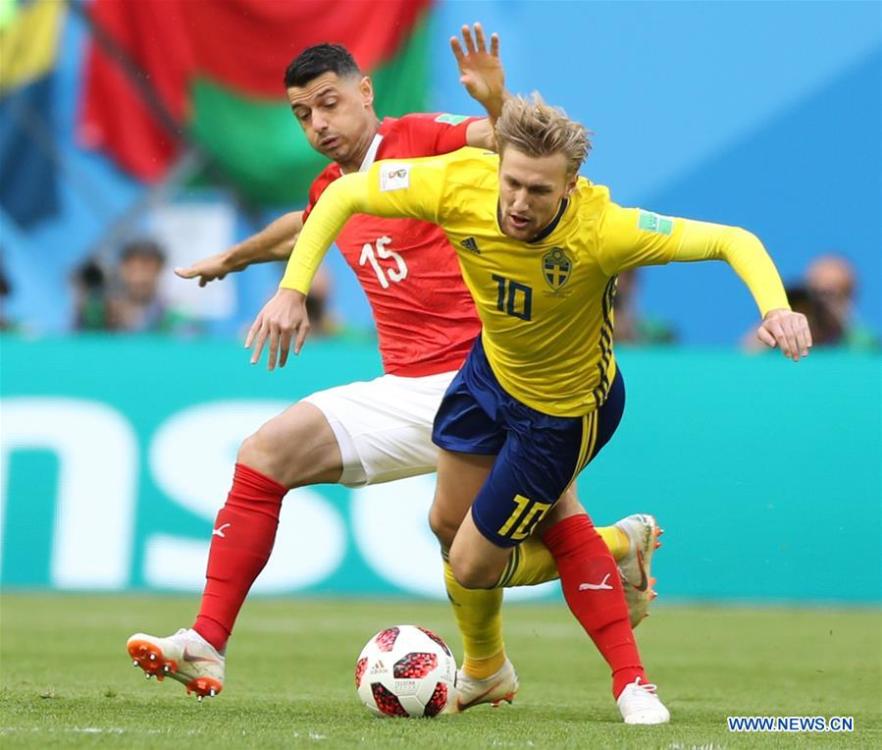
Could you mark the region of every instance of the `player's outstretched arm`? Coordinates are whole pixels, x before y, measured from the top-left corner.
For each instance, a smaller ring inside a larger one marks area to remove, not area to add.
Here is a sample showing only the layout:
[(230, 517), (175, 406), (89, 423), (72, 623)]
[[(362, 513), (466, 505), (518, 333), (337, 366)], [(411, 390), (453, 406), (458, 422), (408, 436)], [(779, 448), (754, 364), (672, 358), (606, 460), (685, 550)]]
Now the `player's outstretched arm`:
[(783, 354), (794, 361), (807, 355), (812, 341), (806, 317), (791, 311), (780, 275), (762, 243), (753, 233), (737, 227), (665, 216), (634, 208), (624, 208), (611, 203), (603, 215), (599, 256), (602, 267), (610, 276), (636, 266), (709, 260), (723, 260), (729, 264), (749, 289), (764, 319), (756, 335), (768, 346), (780, 348)]
[(227, 274), (240, 271), (254, 264), (288, 259), (303, 225), (303, 211), (295, 211), (284, 214), (259, 232), (226, 250), (200, 260), (187, 268), (175, 268), (175, 274), (184, 279), (198, 279), (200, 288), (214, 280), (222, 280)]
[(460, 80), (470, 95), (484, 107), (490, 119), (477, 121), (470, 124), (467, 133), (467, 143), (471, 146), (495, 150), (494, 128), (508, 94), (505, 89), (504, 71), (499, 55), (500, 40), (497, 34), (491, 34), (489, 50), (481, 23), (474, 23), (474, 31), (467, 25), (462, 26), (461, 31), (463, 39), (462, 44), (456, 36), (451, 37), (450, 44), (460, 72)]
[(757, 331), (758, 339), (771, 348), (778, 347), (785, 356), (795, 362), (808, 355), (812, 339), (807, 319), (803, 314), (791, 311), (780, 275), (762, 243), (753, 233), (740, 228), (681, 219), (674, 219), (682, 226), (682, 238), (673, 258), (676, 262), (710, 259), (724, 260), (733, 268), (751, 292), (763, 316), (763, 320)]

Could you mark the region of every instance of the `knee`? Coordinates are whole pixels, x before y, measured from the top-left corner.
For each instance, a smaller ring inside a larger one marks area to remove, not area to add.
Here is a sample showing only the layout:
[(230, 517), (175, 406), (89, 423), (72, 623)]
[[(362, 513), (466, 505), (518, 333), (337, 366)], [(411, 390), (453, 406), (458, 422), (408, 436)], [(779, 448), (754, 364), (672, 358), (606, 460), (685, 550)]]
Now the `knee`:
[(269, 476), (289, 489), (317, 483), (334, 483), (339, 481), (342, 470), (341, 454), (336, 437), (321, 411), (309, 403), (300, 402), (263, 424), (258, 431), (243, 442), (238, 454), (238, 461)]
[(268, 476), (278, 482), (290, 487), (290, 472), (286, 470), (278, 441), (272, 439), (272, 428), (271, 423), (267, 423), (243, 441), (237, 454), (237, 462), (245, 465)]
[(455, 536), (460, 524), (457, 520), (453, 519), (436, 497), (431, 507), (429, 514), (429, 524), (432, 531), (443, 548), (449, 549), (453, 543)]
[(468, 589), (493, 589), (499, 578), (499, 573), (490, 570), (478, 561), (460, 557), (451, 556), (450, 561), (451, 569), (455, 578), (460, 585)]
[(264, 465), (269, 460), (270, 447), (267, 442), (263, 437), (260, 430), (245, 439), (240, 446), (237, 456), (237, 462), (242, 463), (257, 469)]

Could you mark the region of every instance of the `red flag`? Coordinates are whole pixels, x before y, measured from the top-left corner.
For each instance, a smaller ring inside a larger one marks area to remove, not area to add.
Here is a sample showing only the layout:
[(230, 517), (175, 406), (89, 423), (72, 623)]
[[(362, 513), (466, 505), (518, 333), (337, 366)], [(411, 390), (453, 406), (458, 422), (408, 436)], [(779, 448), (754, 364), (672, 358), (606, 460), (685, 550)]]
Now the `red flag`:
[[(284, 101), (283, 73), (290, 60), (308, 46), (323, 42), (339, 42), (350, 50), (362, 68), (369, 71), (393, 56), (413, 29), (415, 22), (431, 0), (402, 0), (333, 2), (310, 0), (289, 3), (276, 0), (227, 0), (223, 2), (94, 0), (90, 10), (95, 21), (131, 59), (153, 87), (159, 100), (182, 128), (190, 122), (190, 83), (198, 74), (247, 96)], [(164, 128), (114, 58), (93, 39), (88, 53), (84, 97), (80, 120), (80, 134), (86, 145), (107, 151), (124, 169), (147, 181), (161, 178), (180, 148), (176, 137)]]

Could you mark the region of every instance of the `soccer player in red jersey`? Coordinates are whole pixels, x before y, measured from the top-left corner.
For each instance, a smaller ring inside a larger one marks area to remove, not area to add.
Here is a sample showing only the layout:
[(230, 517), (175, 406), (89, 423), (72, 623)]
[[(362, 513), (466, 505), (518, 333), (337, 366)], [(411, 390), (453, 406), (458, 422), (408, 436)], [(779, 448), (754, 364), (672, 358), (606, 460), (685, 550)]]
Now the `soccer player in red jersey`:
[[(129, 653), (148, 674), (173, 676), (201, 697), (218, 694), (224, 685), (224, 651), (240, 607), (271, 553), (282, 500), (289, 489), (322, 482), (361, 486), (435, 471), (438, 450), (431, 440), (432, 423), (442, 397), (481, 329), (456, 257), (442, 231), (433, 224), (409, 219), (383, 219), (364, 215), (353, 218), (339, 235), (337, 244), (367, 294), (377, 326), (384, 375), (371, 381), (353, 383), (312, 394), (262, 426), (239, 449), (231, 492), (218, 515), (210, 548), (205, 591), (195, 625), (165, 639), (138, 633), (129, 640)], [(495, 147), (489, 119), (445, 115), (411, 115), (379, 121), (373, 110), (373, 87), (344, 48), (334, 45), (317, 45), (301, 53), (286, 70), (285, 83), (292, 111), (314, 148), (334, 161), (313, 181), (306, 210), (287, 214), (236, 248), (179, 271), (183, 278), (198, 278), (201, 285), (256, 262), (287, 257), (309, 211), (327, 186), (343, 174), (368, 169), (376, 160), (445, 154), (465, 146)], [(465, 654), (457, 706), (461, 709), (480, 703), (511, 699), (519, 684), (503, 647), (500, 617), (502, 590), (472, 591), (460, 586), (445, 563), (445, 581), (464, 642)], [(628, 588), (632, 624), (643, 618), (653, 593), (646, 580), (659, 529), (651, 515), (635, 515), (599, 531), (618, 561)], [(495, 35), (488, 50), (479, 25), (463, 28), (466, 53), (455, 40), (453, 46), (465, 86), (494, 119), (501, 109), (505, 85)], [(557, 569), (548, 551), (537, 538), (524, 545), (517, 564), (504, 572), (498, 586), (531, 584), (555, 578)], [(432, 527), (443, 538), (459, 527), (466, 508), (433, 508)]]

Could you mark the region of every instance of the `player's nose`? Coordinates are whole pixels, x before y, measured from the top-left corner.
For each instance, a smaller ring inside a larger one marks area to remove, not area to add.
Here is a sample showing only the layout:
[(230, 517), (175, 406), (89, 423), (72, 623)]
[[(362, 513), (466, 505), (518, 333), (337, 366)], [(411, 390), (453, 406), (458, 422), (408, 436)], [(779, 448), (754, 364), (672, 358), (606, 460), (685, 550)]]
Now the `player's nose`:
[(312, 125), (315, 131), (320, 134), (327, 130), (329, 125), (328, 121), (323, 118), (323, 116), (317, 113), (313, 113), (312, 118)]
[(513, 196), (512, 207), (513, 211), (522, 211), (527, 209), (528, 207), (527, 195), (525, 191), (516, 191)]

